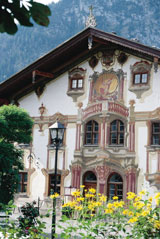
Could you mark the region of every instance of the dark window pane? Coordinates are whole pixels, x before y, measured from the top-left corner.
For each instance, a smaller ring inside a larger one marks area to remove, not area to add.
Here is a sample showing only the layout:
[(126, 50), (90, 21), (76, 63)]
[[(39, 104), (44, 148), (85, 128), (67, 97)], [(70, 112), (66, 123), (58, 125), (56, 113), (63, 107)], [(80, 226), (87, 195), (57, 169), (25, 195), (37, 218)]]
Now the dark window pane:
[(98, 144), (98, 134), (96, 133), (94, 133), (94, 141), (93, 139), (94, 143), (94, 144)]
[(91, 172), (87, 173), (87, 174), (84, 180), (84, 181), (89, 182), (93, 182), (97, 181), (96, 175), (92, 172)]
[(86, 144), (98, 144), (98, 123), (94, 121), (90, 121), (86, 124), (86, 128), (85, 141)]
[(116, 133), (112, 133), (111, 136), (111, 144), (116, 144), (117, 142), (117, 134)]
[(113, 121), (111, 125), (111, 131), (117, 131), (117, 121)]
[(160, 124), (158, 123), (153, 123), (153, 133), (155, 133), (160, 132)]
[(113, 174), (110, 179), (109, 182), (123, 182), (123, 181), (120, 175), (118, 174)]
[(153, 145), (159, 145), (160, 140), (158, 139), (160, 139), (160, 135), (153, 135)]
[(24, 175), (24, 182), (27, 182), (28, 174), (26, 172)]
[(119, 139), (119, 143), (122, 144), (124, 144), (124, 134), (122, 133), (118, 134), (120, 135)]
[(118, 184), (120, 185), (117, 185), (117, 188), (120, 189), (118, 190), (123, 189), (123, 185), (122, 184)]
[(123, 122), (120, 121), (120, 131), (124, 131), (124, 126)]

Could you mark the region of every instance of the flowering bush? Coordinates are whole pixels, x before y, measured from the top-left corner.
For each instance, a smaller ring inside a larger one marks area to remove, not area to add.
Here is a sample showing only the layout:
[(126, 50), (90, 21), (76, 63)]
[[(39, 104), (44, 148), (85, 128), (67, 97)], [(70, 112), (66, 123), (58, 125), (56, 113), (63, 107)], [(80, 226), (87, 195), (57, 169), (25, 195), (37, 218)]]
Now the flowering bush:
[[(38, 211), (36, 207), (34, 207), (34, 201), (32, 204), (28, 203), (21, 208), (22, 214), (24, 216), (20, 216), (17, 220), (12, 220), (11, 221), (9, 217), (6, 217), (5, 221), (4, 221), (2, 226), (0, 226), (0, 238), (2, 239), (6, 238), (7, 239), (14, 239), (12, 238), (21, 239), (28, 239), (26, 238), (33, 239), (43, 239), (48, 237), (44, 236), (45, 223), (41, 221), (39, 217), (38, 216)], [(15, 205), (14, 207), (10, 201), (8, 206), (3, 206), (3, 208), (6, 215), (6, 216), (10, 214), (15, 207)]]
[(62, 215), (62, 219), (59, 225), (62, 231), (61, 238), (66, 239), (75, 238), (79, 237), (83, 239), (88, 239), (86, 238), (95, 239), (105, 239), (107, 238), (118, 239), (122, 238), (129, 239), (131, 238), (138, 239), (160, 238), (160, 210), (159, 206), (160, 202), (160, 193), (158, 193), (153, 197), (149, 197), (145, 191), (140, 192), (138, 195), (132, 192), (127, 193), (127, 198), (126, 202), (119, 200), (117, 196), (114, 196), (112, 201), (107, 201), (107, 197), (101, 194), (97, 194), (95, 189), (84, 190), (84, 186), (82, 185), (80, 190), (75, 191), (72, 195), (73, 196), (73, 200), (63, 205), (63, 210), (68, 209), (68, 207), (72, 210), (72, 214), (71, 218), (67, 217), (66, 215)]

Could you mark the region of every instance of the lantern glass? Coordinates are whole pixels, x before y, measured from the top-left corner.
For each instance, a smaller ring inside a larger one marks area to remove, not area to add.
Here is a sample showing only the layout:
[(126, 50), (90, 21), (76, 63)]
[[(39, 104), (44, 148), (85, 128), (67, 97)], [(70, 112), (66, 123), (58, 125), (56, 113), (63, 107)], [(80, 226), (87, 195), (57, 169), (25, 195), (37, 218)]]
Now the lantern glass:
[(52, 143), (56, 145), (58, 144), (58, 146), (62, 145), (63, 141), (64, 133), (65, 130), (64, 125), (59, 122), (56, 122), (48, 128), (50, 129)]

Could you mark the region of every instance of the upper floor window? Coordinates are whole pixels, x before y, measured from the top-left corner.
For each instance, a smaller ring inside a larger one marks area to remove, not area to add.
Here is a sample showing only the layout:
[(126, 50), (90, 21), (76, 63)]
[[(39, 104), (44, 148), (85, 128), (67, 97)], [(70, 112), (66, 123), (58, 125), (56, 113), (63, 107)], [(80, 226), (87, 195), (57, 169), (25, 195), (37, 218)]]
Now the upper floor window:
[(85, 138), (85, 144), (90, 145), (97, 145), (98, 143), (98, 135), (99, 127), (97, 122), (93, 120), (89, 121), (86, 125)]
[(27, 185), (28, 173), (26, 172), (19, 172), (19, 180), (17, 192), (20, 193), (21, 192), (22, 193), (27, 192)]
[(151, 142), (152, 140), (152, 145), (160, 145), (160, 122), (153, 122), (152, 125), (152, 139)]
[(148, 73), (135, 73), (133, 78), (133, 82), (135, 85), (138, 84), (147, 84), (148, 80)]
[(75, 78), (74, 80), (74, 77), (71, 81), (71, 89), (82, 89), (83, 87), (83, 79), (81, 78), (77, 78), (79, 77)]
[(118, 120), (114, 120), (111, 124), (110, 131), (110, 144), (113, 145), (111, 144), (116, 145), (114, 144), (119, 145), (124, 145), (124, 123), (122, 121)]
[(141, 98), (141, 95), (146, 91), (150, 89), (150, 85), (151, 69), (152, 65), (145, 61), (139, 61), (141, 62), (137, 62), (129, 68), (131, 68), (131, 78), (129, 90), (135, 93), (137, 97), (137, 98)]
[(84, 79), (86, 70), (85, 70), (82, 68), (77, 68), (73, 69), (73, 70), (69, 72), (69, 77), (70, 85), (69, 89), (70, 87), (70, 90), (79, 90), (83, 89), (84, 85)]

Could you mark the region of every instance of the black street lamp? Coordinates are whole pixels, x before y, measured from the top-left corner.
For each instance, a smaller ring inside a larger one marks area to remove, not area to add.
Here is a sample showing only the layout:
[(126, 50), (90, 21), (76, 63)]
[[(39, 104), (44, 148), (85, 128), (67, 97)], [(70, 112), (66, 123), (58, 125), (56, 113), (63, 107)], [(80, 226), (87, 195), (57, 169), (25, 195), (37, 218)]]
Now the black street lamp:
[[(54, 124), (49, 127), (50, 132), (51, 136), (51, 144), (55, 149), (55, 166), (54, 183), (54, 195), (57, 191), (57, 168), (58, 150), (61, 145), (62, 147), (63, 142), (64, 132), (65, 130), (64, 125), (59, 122), (56, 121)], [(50, 238), (54, 239), (56, 237), (54, 236), (56, 229), (56, 198), (54, 198), (53, 201), (53, 205), (52, 222), (52, 228), (51, 233), (52, 237)]]

